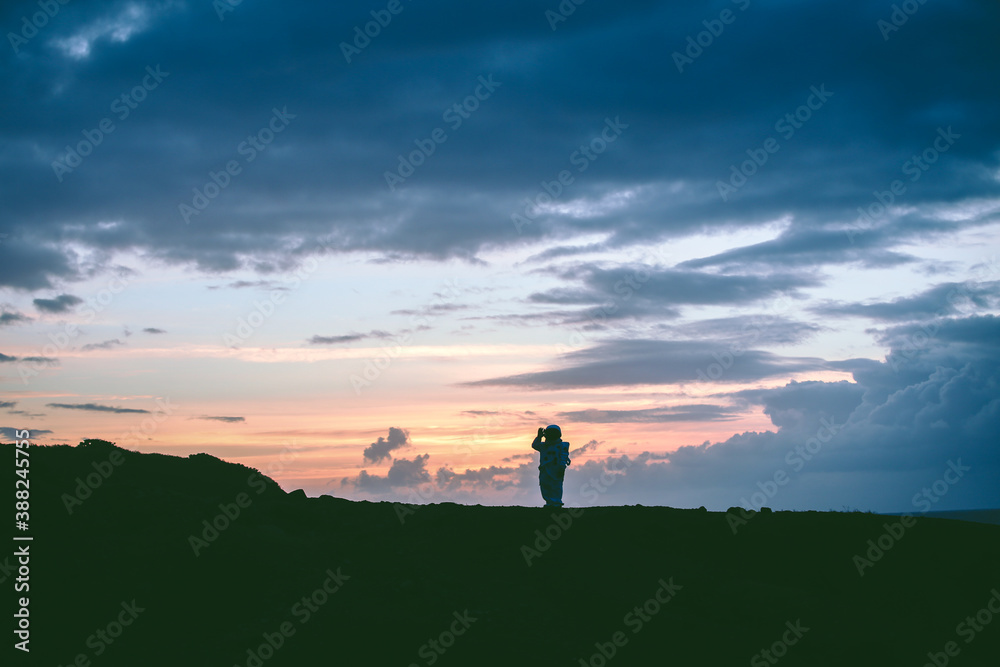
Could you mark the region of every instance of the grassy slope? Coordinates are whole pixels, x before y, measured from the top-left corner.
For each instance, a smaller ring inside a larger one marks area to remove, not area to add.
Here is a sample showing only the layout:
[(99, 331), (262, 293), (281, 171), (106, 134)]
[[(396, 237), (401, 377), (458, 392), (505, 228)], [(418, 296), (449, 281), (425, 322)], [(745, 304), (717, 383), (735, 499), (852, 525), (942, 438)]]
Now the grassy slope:
[[(782, 512), (755, 516), (734, 535), (723, 513), (641, 506), (586, 508), (528, 567), (521, 546), (535, 543), (537, 529), (557, 534), (551, 512), (535, 508), (438, 505), (417, 507), (401, 521), (398, 506), (287, 494), (251, 470), (202, 455), (185, 458), (143, 454), (99, 446), (32, 448), (32, 584), (33, 664), (68, 664), (81, 652), (98, 665), (247, 665), (247, 650), (287, 621), (296, 632), (265, 665), (429, 665), (431, 653), (420, 647), (447, 630), (457, 611), (478, 619), (434, 665), (580, 665), (618, 630), (627, 638), (609, 665), (692, 664), (749, 664), (753, 655), (781, 638), (787, 620), (810, 629), (779, 663), (783, 665), (923, 665), (928, 651), (940, 651), (949, 639), (960, 643), (955, 666), (994, 665), (1000, 643), (1000, 616), (966, 645), (955, 626), (986, 605), (992, 588), (1000, 588), (1000, 527), (921, 517), (862, 578), (852, 560), (899, 518), (859, 513)], [(70, 516), (59, 498), (116, 450), (125, 460)], [(238, 518), (196, 557), (187, 539), (243, 492), (252, 500)], [(134, 600), (146, 610), (100, 657), (86, 644), (89, 635), (115, 618), (122, 602)], [(328, 568), (351, 577), (306, 621), (293, 605), (322, 585)], [(682, 587), (673, 599), (641, 625), (625, 615), (652, 598), (664, 579)], [(2, 460), (13, 461), (13, 446), (3, 445)]]

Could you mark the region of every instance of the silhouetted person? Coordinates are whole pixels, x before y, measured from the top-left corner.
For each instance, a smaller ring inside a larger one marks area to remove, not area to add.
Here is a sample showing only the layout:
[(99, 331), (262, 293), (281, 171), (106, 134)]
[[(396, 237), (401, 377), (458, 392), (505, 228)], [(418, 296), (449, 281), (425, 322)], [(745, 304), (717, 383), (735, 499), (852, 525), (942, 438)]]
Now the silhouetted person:
[[(538, 434), (532, 444), (532, 448), (540, 451), (539, 480), (541, 494), (545, 502), (545, 507), (562, 507), (563, 482), (566, 468), (570, 463), (568, 452), (570, 443), (561, 440), (561, 428), (556, 425), (550, 425), (544, 428), (538, 428)], [(544, 435), (545, 441), (541, 442)]]

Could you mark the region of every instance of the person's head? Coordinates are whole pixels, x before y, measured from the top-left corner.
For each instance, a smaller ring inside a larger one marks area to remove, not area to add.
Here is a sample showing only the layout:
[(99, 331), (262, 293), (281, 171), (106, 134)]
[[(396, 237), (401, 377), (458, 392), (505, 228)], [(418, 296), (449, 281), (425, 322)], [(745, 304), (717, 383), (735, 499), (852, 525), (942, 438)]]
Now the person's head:
[(550, 425), (545, 428), (544, 433), (546, 440), (556, 441), (561, 439), (561, 428), (557, 425)]

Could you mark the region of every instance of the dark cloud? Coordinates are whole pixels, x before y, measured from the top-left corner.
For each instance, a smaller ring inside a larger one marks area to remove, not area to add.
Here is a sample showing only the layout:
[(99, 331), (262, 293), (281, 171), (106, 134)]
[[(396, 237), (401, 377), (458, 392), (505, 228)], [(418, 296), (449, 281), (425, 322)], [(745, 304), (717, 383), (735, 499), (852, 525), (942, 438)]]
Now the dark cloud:
[(11, 363), (19, 361), (36, 364), (57, 365), (59, 361), (57, 358), (44, 357), (38, 356), (31, 356), (20, 358), (13, 356), (0, 353), (0, 363)]
[(739, 348), (735, 350), (729, 343), (701, 341), (622, 340), (603, 341), (589, 348), (562, 355), (557, 368), (463, 383), (468, 386), (514, 386), (534, 388), (560, 388), (597, 387), (644, 384), (655, 385), (703, 381), (740, 382), (789, 375), (800, 372), (832, 369), (831, 363), (819, 358), (785, 357), (765, 351)]
[(315, 335), (308, 341), (312, 344), (330, 345), (354, 342), (373, 338), (378, 339), (383, 339), (391, 337), (391, 333), (381, 330), (373, 330), (367, 333), (357, 333), (334, 336), (323, 336)]
[(435, 482), (438, 487), (447, 491), (455, 491), (464, 485), (481, 486), (489, 486), (496, 490), (501, 491), (516, 484), (516, 480), (510, 478), (511, 473), (516, 469), (508, 467), (491, 466), (474, 470), (470, 469), (457, 473), (449, 468), (442, 467), (438, 469), (435, 475)]
[(0, 401), (0, 409), (7, 409), (15, 407), (18, 403), (15, 401)]
[[(12, 96), (0, 123), (6, 146), (0, 181), (5, 210), (0, 248), (0, 285), (35, 291), (89, 275), (93, 254), (127, 252), (212, 273), (244, 269), (267, 275), (292, 268), (311, 253), (373, 251), (388, 261), (459, 258), (474, 262), (480, 250), (522, 244), (525, 238), (559, 240), (564, 257), (591, 232), (608, 236), (594, 247), (606, 250), (704, 232), (752, 227), (790, 218), (788, 229), (772, 243), (720, 254), (684, 269), (726, 264), (801, 267), (852, 262), (881, 267), (914, 260), (903, 248), (908, 242), (983, 223), (983, 215), (951, 222), (917, 209), (995, 197), (1000, 103), (989, 87), (1000, 53), (992, 29), (1000, 18), (996, 3), (924, 5), (887, 43), (875, 25), (891, 8), (871, 4), (755, 2), (682, 73), (671, 57), (718, 12), (699, 4), (640, 1), (582, 8), (553, 33), (536, 1), (470, 6), (451, 0), (410, 9), (348, 64), (337, 46), (369, 17), (370, 5), (354, 1), (292, 10), (277, 2), (242, 3), (220, 23), (209, 4), (147, 3), (133, 16), (117, 1), (65, 6), (36, 39), (0, 55)], [(851, 241), (833, 226), (849, 224), (896, 178), (906, 182), (900, 204)], [(782, 145), (727, 203), (720, 198), (717, 184), (770, 136)], [(450, 137), (393, 193), (384, 175), (438, 126)], [(509, 218), (565, 168), (575, 179), (519, 236)], [(243, 170), (187, 225), (178, 212), (232, 158)], [(107, 116), (117, 128), (60, 181), (52, 166)], [(441, 114), (473, 92), (481, 75), (501, 84), (460, 127), (453, 128)], [(238, 150), (241, 141), (267, 125), (276, 107), (294, 118), (251, 163)], [(901, 168), (949, 126), (960, 136), (915, 182)], [(628, 127), (581, 172), (570, 158), (615, 118)], [(816, 85), (831, 93), (813, 117), (788, 136), (775, 123), (804, 104)], [(125, 119), (110, 104), (147, 77), (146, 65), (166, 74)], [(6, 26), (37, 10), (37, 4), (24, 0), (4, 6)], [(101, 27), (116, 21), (129, 28), (112, 39)], [(269, 35), (266, 43), (245, 41), (249, 33)]]
[(132, 409), (101, 405), (92, 403), (76, 404), (48, 403), (48, 407), (64, 409), (101, 412), (105, 412), (119, 414), (133, 413), (142, 414), (148, 414), (150, 411), (143, 409)]
[(559, 419), (590, 423), (651, 423), (728, 421), (737, 419), (742, 411), (722, 406), (705, 404), (690, 404), (692, 405), (675, 406), (629, 410), (612, 410), (590, 409), (557, 413)]
[(205, 415), (197, 417), (191, 419), (195, 419), (217, 421), (227, 423), (243, 423), (246, 421), (244, 417), (236, 416), (212, 416)]
[(81, 351), (108, 350), (117, 348), (127, 345), (119, 339), (111, 339), (98, 343), (85, 344), (81, 347)]
[(811, 311), (827, 316), (851, 316), (864, 317), (884, 322), (921, 320), (930, 317), (958, 314), (964, 309), (974, 308), (979, 310), (995, 308), (1000, 304), (1000, 280), (982, 283), (942, 283), (913, 296), (899, 298), (886, 302), (863, 304), (848, 304), (828, 303), (811, 307)]
[[(242, 280), (238, 280), (222, 285), (211, 285), (206, 288), (210, 290), (216, 290), (224, 288), (237, 289), (259, 289), (263, 291), (289, 291), (288, 287), (274, 280), (256, 280), (252, 281)], [(259, 266), (260, 272), (268, 272), (263, 266)]]
[[(567, 471), (564, 500), (571, 505), (652, 503), (723, 510), (733, 505), (795, 509), (841, 509), (846, 506), (884, 512), (993, 508), (1000, 506), (1000, 452), (995, 443), (1000, 427), (1000, 342), (1000, 317), (986, 316), (942, 322), (933, 341), (912, 349), (892, 348), (885, 361), (857, 364), (853, 382), (791, 382), (781, 387), (717, 395), (738, 404), (759, 405), (771, 419), (775, 430), (740, 433), (722, 441), (683, 446), (674, 451), (575, 459)], [(537, 499), (537, 475), (532, 460), (525, 458), (525, 463), (505, 476), (514, 482), (514, 497), (530, 503)], [(488, 468), (476, 474), (442, 476), (446, 485), (462, 479), (462, 491), (470, 496), (495, 488)], [(958, 479), (953, 472), (935, 485), (953, 465), (967, 468)]]
[(72, 307), (84, 301), (78, 297), (68, 294), (64, 294), (51, 299), (42, 299), (40, 298), (32, 300), (35, 306), (40, 312), (55, 313), (61, 313), (69, 311)]
[(916, 261), (912, 256), (886, 249), (912, 235), (900, 232), (893, 236), (887, 229), (871, 230), (852, 238), (844, 229), (805, 229), (798, 227), (791, 227), (779, 235), (776, 239), (738, 248), (707, 257), (683, 262), (679, 266), (685, 269), (702, 269), (711, 267), (732, 268), (760, 267), (771, 268), (778, 266), (792, 268), (819, 266), (831, 264), (860, 263), (867, 268), (881, 268), (894, 266)]
[(579, 448), (573, 449), (569, 452), (571, 457), (581, 456), (585, 453), (595, 451), (597, 447), (602, 444), (594, 438)]
[(395, 459), (386, 476), (373, 475), (362, 469), (356, 478), (343, 478), (340, 486), (349, 486), (361, 491), (372, 493), (384, 493), (403, 488), (412, 488), (431, 481), (430, 473), (426, 469), (426, 464), (429, 458), (429, 454), (422, 454), (415, 457), (412, 461), (407, 459)]
[(148, 327), (141, 330), (145, 333), (150, 334), (163, 334), (167, 333), (165, 330), (157, 328), (152, 327)]
[(0, 314), (0, 326), (5, 326), (23, 322), (31, 321), (32, 319), (19, 312), (4, 310)]
[(374, 463), (378, 463), (391, 457), (394, 450), (409, 446), (409, 431), (395, 427), (390, 427), (388, 433), (388, 437), (379, 436), (378, 440), (370, 444), (363, 452), (364, 460)]
[(743, 315), (721, 318), (708, 318), (682, 324), (672, 324), (661, 327), (662, 332), (685, 339), (702, 340), (710, 339), (730, 341), (733, 346), (747, 347), (757, 345), (790, 345), (804, 342), (822, 329), (819, 325), (792, 319), (782, 314), (799, 307), (796, 303), (789, 299), (780, 298), (774, 302), (772, 311), (748, 315)]
[(565, 280), (581, 282), (580, 287), (561, 287), (533, 294), (528, 299), (534, 303), (589, 306), (573, 313), (564, 311), (557, 314), (564, 324), (584, 322), (599, 326), (609, 320), (628, 318), (647, 318), (659, 320), (680, 316), (680, 307), (696, 305), (746, 305), (762, 301), (797, 296), (800, 289), (821, 284), (817, 278), (806, 273), (790, 274), (773, 273), (766, 275), (725, 275), (686, 270), (659, 269), (643, 265), (611, 268), (591, 263), (583, 263), (557, 269), (558, 275)]
[(859, 384), (845, 381), (837, 382), (823, 382), (813, 381), (799, 382), (793, 381), (783, 387), (772, 389), (747, 390), (731, 394), (731, 397), (747, 401), (750, 404), (764, 406), (764, 413), (769, 416), (773, 424), (779, 427), (801, 426), (803, 419), (809, 419), (813, 423), (820, 418), (829, 418), (839, 423), (844, 423), (861, 402), (864, 394), (864, 387)]
[[(23, 428), (4, 427), (0, 427), (0, 436), (11, 441), (23, 439)], [(44, 435), (51, 434), (52, 430), (42, 429), (28, 429), (30, 433), (30, 438), (33, 438)], [(16, 434), (22, 433), (20, 437)]]
[[(394, 310), (389, 314), (398, 315), (421, 316), (428, 316), (468, 309), (470, 307), (466, 304), (444, 303), (438, 303), (436, 304), (430, 304), (420, 309), (402, 309)], [(438, 298), (443, 298), (440, 294)]]
[(535, 454), (516, 454), (502, 458), (502, 462), (509, 463), (520, 460), (532, 459), (535, 458)]

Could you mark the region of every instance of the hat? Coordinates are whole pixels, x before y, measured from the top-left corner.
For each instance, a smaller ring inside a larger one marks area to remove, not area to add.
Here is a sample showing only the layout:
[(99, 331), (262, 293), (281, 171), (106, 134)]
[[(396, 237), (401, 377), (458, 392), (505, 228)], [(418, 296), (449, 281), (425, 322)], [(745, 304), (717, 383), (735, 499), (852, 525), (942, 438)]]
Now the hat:
[(545, 432), (555, 431), (557, 434), (561, 436), (561, 430), (559, 426), (557, 425), (550, 425), (545, 428)]

